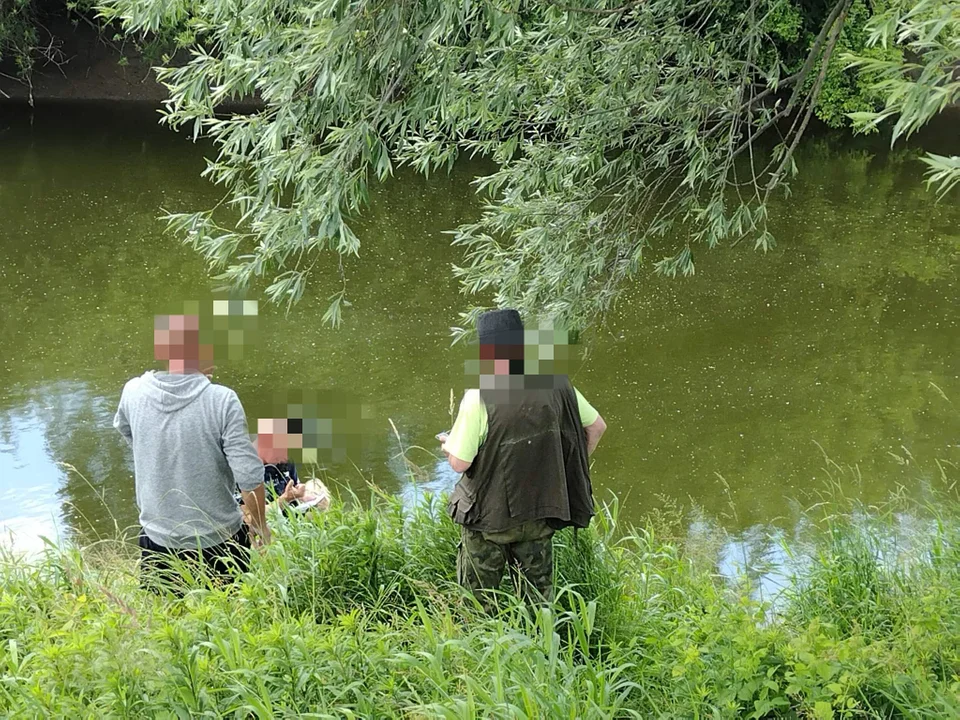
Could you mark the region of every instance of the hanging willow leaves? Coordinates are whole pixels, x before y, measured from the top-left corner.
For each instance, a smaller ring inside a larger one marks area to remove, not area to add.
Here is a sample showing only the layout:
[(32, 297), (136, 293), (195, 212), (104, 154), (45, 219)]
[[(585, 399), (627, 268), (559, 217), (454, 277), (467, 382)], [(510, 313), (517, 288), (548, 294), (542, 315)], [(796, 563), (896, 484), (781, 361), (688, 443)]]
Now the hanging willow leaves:
[[(788, 0), (583, 0), (572, 5), (530, 0), (407, 0), (104, 0), (103, 14), (135, 34), (177, 31), (190, 52), (190, 61), (157, 71), (170, 93), (164, 121), (212, 139), (218, 149), (205, 174), (222, 188), (239, 221), (223, 228), (212, 211), (173, 215), (170, 223), (232, 284), (245, 285), (260, 277), (271, 277), (270, 298), (291, 301), (303, 294), (305, 277), (318, 258), (360, 254), (360, 242), (349, 226), (367, 202), (369, 184), (388, 179), (399, 164), (430, 174), (450, 168), (462, 154), (480, 154), (497, 160), (497, 170), (475, 182), (486, 204), (479, 219), (451, 230), (464, 259), (453, 271), (476, 304), (507, 304), (580, 328), (604, 312), (647, 262), (666, 275), (693, 273), (696, 247), (747, 239), (763, 250), (775, 241), (767, 226), (767, 201), (796, 171), (792, 155), (807, 125), (853, 0), (840, 0), (830, 7), (806, 62), (792, 73), (771, 49)], [(254, 96), (263, 104), (254, 112), (224, 116), (214, 113), (220, 103)], [(338, 289), (326, 320), (339, 323), (345, 296)]]
[[(875, 89), (886, 98), (886, 106), (880, 112), (864, 112), (851, 114), (855, 124), (863, 130), (873, 129), (889, 118), (896, 118), (891, 142), (912, 134), (948, 107), (960, 104), (960, 0), (897, 0), (870, 21), (868, 42), (871, 47), (905, 46), (913, 59), (900, 61), (869, 56), (849, 56), (850, 63), (876, 76)], [(929, 154), (925, 159), (930, 184), (936, 186), (942, 197), (960, 182), (960, 157)]]

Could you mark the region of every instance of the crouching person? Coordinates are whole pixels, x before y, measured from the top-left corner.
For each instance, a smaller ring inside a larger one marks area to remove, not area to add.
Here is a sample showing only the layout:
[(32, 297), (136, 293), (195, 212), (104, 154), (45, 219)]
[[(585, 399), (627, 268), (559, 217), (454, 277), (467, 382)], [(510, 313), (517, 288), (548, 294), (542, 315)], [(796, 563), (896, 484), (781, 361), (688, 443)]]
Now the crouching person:
[[(264, 508), (264, 468), (249, 437), (244, 410), (234, 390), (214, 383), (203, 373), (197, 316), (157, 316), (154, 337), (156, 359), (169, 361), (165, 372), (147, 372), (125, 384), (113, 424), (132, 446), (135, 472), (135, 489), (140, 521), (141, 577), (144, 586), (157, 590), (157, 579), (176, 586), (182, 563), (199, 563), (215, 582), (227, 581), (248, 568), (251, 543), (262, 544), (271, 541)], [(249, 530), (233, 495), (239, 486), (250, 517)]]
[[(275, 507), (286, 515), (292, 512), (306, 512), (312, 509), (326, 510), (330, 503), (330, 493), (324, 484), (315, 478), (302, 483), (298, 477), (296, 465), (289, 456), (290, 450), (303, 449), (302, 420), (260, 418), (258, 422), (258, 433), (254, 441), (258, 455), (263, 464), (265, 492), (267, 507)], [(245, 523), (253, 522), (243, 499), (242, 493), (237, 492), (235, 498), (242, 509)]]

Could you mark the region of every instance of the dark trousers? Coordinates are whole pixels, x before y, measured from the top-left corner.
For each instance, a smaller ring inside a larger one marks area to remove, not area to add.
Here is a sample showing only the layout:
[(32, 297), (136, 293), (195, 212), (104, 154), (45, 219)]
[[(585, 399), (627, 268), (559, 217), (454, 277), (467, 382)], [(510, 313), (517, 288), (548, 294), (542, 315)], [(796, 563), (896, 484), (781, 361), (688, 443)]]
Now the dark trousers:
[(141, 553), (141, 586), (159, 593), (161, 589), (181, 594), (186, 587), (189, 578), (208, 578), (215, 584), (223, 584), (234, 579), (249, 568), (251, 543), (248, 529), (245, 523), (234, 537), (223, 543), (203, 549), (173, 549), (157, 544), (141, 531), (139, 542)]
[(530, 603), (553, 599), (553, 563), (552, 542), (553, 530), (543, 519), (525, 523), (513, 529), (497, 533), (486, 533), (462, 527), (457, 562), (457, 575), (459, 584), (474, 593), (485, 607), (492, 607), (493, 599), (488, 591), (499, 589), (504, 572), (507, 568)]

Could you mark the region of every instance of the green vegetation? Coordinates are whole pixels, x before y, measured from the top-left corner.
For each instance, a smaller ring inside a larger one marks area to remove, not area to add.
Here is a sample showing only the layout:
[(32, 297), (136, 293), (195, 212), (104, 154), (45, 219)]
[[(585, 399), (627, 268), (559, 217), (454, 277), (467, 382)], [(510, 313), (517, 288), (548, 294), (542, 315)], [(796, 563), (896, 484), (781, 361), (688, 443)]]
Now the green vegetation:
[[(785, 0), (652, 0), (627, 4), (606, 0), (574, 4), (512, 0), (341, 3), (298, 0), (278, 11), (271, 3), (246, 3), (239, 15), (221, 0), (193, 0), (173, 4), (151, 0), (104, 0), (102, 13), (135, 36), (174, 32), (194, 60), (159, 72), (170, 93), (166, 122), (212, 138), (219, 152), (206, 171), (236, 214), (193, 212), (171, 216), (172, 225), (232, 284), (246, 286), (265, 276), (274, 278), (266, 293), (276, 301), (295, 302), (302, 296), (309, 271), (328, 253), (334, 266), (361, 250), (353, 224), (367, 202), (370, 184), (388, 178), (399, 164), (430, 174), (451, 166), (461, 154), (479, 154), (497, 161), (495, 170), (475, 182), (488, 203), (479, 221), (457, 227), (454, 241), (466, 254), (455, 274), (477, 303), (510, 304), (578, 328), (609, 309), (618, 292), (653, 254), (662, 274), (693, 273), (693, 249), (746, 239), (765, 250), (774, 240), (768, 227), (767, 200), (795, 172), (794, 153), (822, 97), (832, 103), (824, 118), (836, 123), (847, 110), (870, 108), (857, 70), (849, 83), (839, 61), (841, 50), (862, 50), (868, 6), (860, 0), (792, 3)], [(216, 116), (218, 103), (257, 94), (264, 108), (243, 117)], [(345, 292), (338, 282), (325, 320), (340, 321)]]
[[(522, 0), (441, 1), (411, 4), (385, 0), (356, 3), (296, 0), (278, 10), (272, 2), (247, 2), (240, 11), (222, 0), (102, 0), (100, 20), (134, 38), (133, 47), (163, 62), (160, 79), (171, 91), (166, 121), (212, 139), (220, 152), (205, 174), (223, 189), (223, 204), (236, 212), (191, 212), (171, 215), (172, 227), (233, 285), (248, 286), (267, 276), (273, 301), (292, 303), (301, 299), (308, 276), (326, 255), (332, 268), (360, 250), (356, 218), (368, 205), (369, 188), (405, 163), (427, 174), (449, 167), (462, 154), (480, 154), (497, 161), (497, 169), (476, 181), (488, 205), (480, 220), (456, 227), (453, 239), (465, 252), (454, 272), (476, 306), (463, 319), (466, 328), (482, 306), (510, 304), (578, 328), (597, 320), (648, 261), (664, 275), (692, 274), (696, 248), (746, 240), (765, 250), (776, 240), (768, 222), (770, 199), (796, 171), (795, 151), (814, 114), (835, 127), (854, 119), (862, 129), (899, 114), (895, 137), (913, 130), (959, 97), (955, 76), (960, 6), (955, 0), (645, 0), (592, 0), (571, 4)], [(90, 0), (41, 4), (34, 0), (0, 1), (0, 56), (14, 57), (15, 73), (28, 74), (43, 43), (36, 40), (39, 8), (90, 19)], [(958, 158), (929, 155), (930, 178), (945, 193), (960, 177)], [(332, 281), (325, 321), (338, 325), (346, 302), (346, 282)], [(264, 101), (262, 109), (244, 116), (217, 116), (219, 102), (253, 98)], [(184, 51), (172, 59), (165, 49)]]
[[(488, 204), (480, 219), (451, 229), (465, 256), (454, 272), (474, 306), (461, 325), (468, 327), (481, 306), (510, 304), (579, 328), (600, 317), (648, 262), (664, 275), (693, 274), (695, 249), (746, 240), (765, 250), (773, 244), (769, 201), (796, 171), (795, 152), (814, 115), (837, 127), (853, 115), (862, 126), (900, 111), (911, 128), (956, 97), (956, 1), (780, 0), (593, 0), (571, 4), (522, 0), (441, 0), (419, 3), (294, 0), (280, 10), (271, 2), (246, 2), (240, 10), (223, 0), (102, 0), (100, 20), (134, 38), (134, 47), (164, 61), (158, 77), (169, 89), (168, 123), (211, 138), (219, 151), (205, 174), (224, 192), (219, 211), (171, 214), (172, 225), (231, 285), (248, 286), (270, 277), (267, 294), (276, 302), (296, 303), (321, 259), (334, 269), (360, 250), (357, 216), (368, 207), (370, 184), (386, 179), (402, 164), (428, 174), (450, 167), (462, 154), (489, 156), (498, 166), (475, 183)], [(14, 52), (22, 72), (29, 68), (37, 0), (6, 0), (0, 4), (0, 54)], [(339, 324), (347, 299), (345, 275), (328, 284), (327, 322)], [(929, 157), (934, 179), (947, 189), (958, 175), (956, 158)], [(264, 102), (258, 111), (230, 118), (214, 113), (220, 102), (253, 98)], [(915, 84), (914, 75), (933, 102), (903, 99), (893, 79)], [(67, 12), (84, 12), (90, 0), (66, 3)], [(160, 48), (182, 49), (173, 59)]]
[[(615, 507), (589, 531), (558, 536), (558, 582), (567, 587), (555, 607), (531, 611), (504, 596), (504, 612), (487, 618), (451, 584), (457, 531), (433, 502), (406, 518), (397, 501), (377, 496), (367, 508), (351, 503), (322, 515), (278, 524), (275, 543), (233, 591), (197, 589), (178, 601), (137, 591), (132, 557), (113, 542), (78, 550), (52, 550), (37, 564), (0, 560), (0, 714), (11, 717), (351, 717), (526, 718), (563, 717), (944, 718), (960, 714), (960, 550), (955, 498), (938, 500), (938, 515), (852, 512), (820, 521), (818, 530), (786, 547), (801, 573), (787, 583), (774, 609), (752, 600), (748, 581), (731, 584), (718, 579), (706, 552), (668, 539), (670, 524), (662, 521), (625, 534), (615, 531)], [(896, 544), (905, 517), (917, 519), (920, 530)]]
[[(31, 87), (34, 71), (49, 66), (55, 73), (54, 66), (65, 75), (79, 63), (62, 49), (68, 39), (65, 35), (80, 32), (107, 44), (117, 51), (117, 62), (126, 65), (130, 56), (140, 56), (151, 62), (170, 59), (166, 53), (175, 49), (174, 38), (161, 34), (154, 36), (150, 42), (124, 42), (123, 35), (114, 28), (97, 22), (96, 0), (0, 0), (0, 77), (18, 81)], [(7, 95), (0, 89), (0, 99)]]
[(36, 10), (33, 0), (0, 0), (0, 61), (7, 59), (11, 60), (17, 76), (23, 77), (29, 73), (32, 68), (38, 39)]
[[(893, 132), (893, 142), (902, 137), (908, 137), (948, 106), (960, 103), (960, 80), (957, 73), (960, 66), (960, 3), (956, 0), (897, 0), (870, 21), (868, 47), (886, 50), (896, 45), (904, 46), (912, 59), (908, 62), (870, 55), (852, 58), (856, 65), (875, 78), (875, 89), (887, 99), (883, 111), (854, 113), (852, 118), (861, 129), (872, 129), (888, 118), (897, 117)], [(960, 157), (929, 154), (926, 159), (929, 182), (937, 187), (942, 197), (960, 182)]]
[[(893, 62), (902, 62), (902, 52), (897, 44), (881, 48), (868, 46), (868, 26), (879, 4), (870, 0), (855, 0), (850, 4), (843, 27), (837, 39), (836, 50), (831, 57), (815, 107), (816, 116), (832, 128), (849, 125), (849, 113), (874, 111), (882, 107), (884, 97), (875, 86), (876, 77), (873, 73), (850, 69), (846, 56), (855, 53)], [(777, 5), (771, 12), (766, 23), (770, 33), (769, 56), (764, 58), (765, 63), (777, 57), (790, 75), (801, 69), (820, 31), (834, 6), (821, 0), (794, 0)], [(746, 3), (734, 3), (735, 12), (743, 12)], [(810, 77), (807, 82), (811, 87), (815, 79)]]
[[(72, 18), (73, 26), (92, 25), (96, 15), (96, 0), (3, 0), (0, 4), (0, 62), (5, 56), (13, 58), (17, 74), (26, 79), (37, 62), (48, 60), (40, 43), (44, 19), (58, 15)], [(781, 62), (791, 73), (799, 70), (831, 8), (819, 0), (784, 0), (773, 8), (765, 20), (770, 42), (764, 53), (764, 62)], [(848, 112), (875, 110), (883, 103), (872, 87), (856, 72), (850, 72), (839, 57), (834, 57), (816, 110), (817, 116), (832, 126), (846, 125)], [(134, 43), (132, 52), (146, 56), (151, 62), (170, 62), (170, 54), (178, 45), (185, 46), (195, 41), (196, 37), (185, 24), (173, 24), (165, 28), (171, 32), (155, 34), (147, 43)], [(863, 0), (855, 0), (838, 43), (838, 50), (859, 53), (865, 49), (866, 23), (873, 15), (873, 3)], [(726, 0), (717, 4), (716, 16), (723, 18), (735, 17), (747, 11), (749, 4), (743, 0)], [(58, 38), (46, 37), (48, 50), (58, 42)], [(885, 56), (899, 58), (899, 50), (891, 49)], [(121, 35), (110, 34), (114, 40), (122, 41)]]

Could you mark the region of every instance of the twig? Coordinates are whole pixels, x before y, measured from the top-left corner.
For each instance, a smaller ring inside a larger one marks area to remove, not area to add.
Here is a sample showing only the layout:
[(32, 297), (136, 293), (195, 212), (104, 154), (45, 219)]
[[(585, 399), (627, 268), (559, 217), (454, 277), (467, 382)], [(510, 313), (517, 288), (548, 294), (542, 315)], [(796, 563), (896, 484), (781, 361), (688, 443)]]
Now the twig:
[(801, 77), (801, 73), (798, 72), (780, 81), (776, 87), (768, 87), (767, 89), (753, 97), (744, 105), (742, 109), (748, 109), (761, 100), (778, 91), (782, 88), (796, 83)]
[(768, 183), (765, 194), (765, 200), (767, 199), (788, 165), (799, 143), (812, 116), (827, 73), (828, 67), (845, 22), (852, 0), (844, 0), (841, 12), (835, 18), (830, 31), (830, 37), (824, 49), (819, 73), (809, 96), (807, 109), (799, 128), (794, 135), (793, 139), (778, 168), (772, 175)]
[(841, 12), (845, 15), (852, 0), (839, 0), (830, 13), (815, 41), (801, 70), (797, 74), (802, 80), (796, 85), (787, 106), (792, 107), (799, 98), (806, 77), (811, 72), (829, 33), (834, 26)]
[(67, 58), (63, 52), (55, 37), (50, 32), (50, 41), (45, 49), (34, 48), (40, 52), (41, 57), (45, 60), (47, 65), (51, 64), (55, 65), (62, 76), (66, 79), (66, 74), (63, 70), (63, 65), (67, 64), (71, 58)]
[(646, 0), (635, 0), (620, 7), (612, 9), (578, 7), (565, 5), (557, 2), (552, 2), (556, 7), (567, 12), (573, 12), (596, 15), (611, 15), (624, 12), (636, 6), (643, 4)]
[(75, 15), (97, 32), (99, 41), (112, 48), (118, 53), (122, 55), (123, 51), (122, 47), (118, 46), (112, 40), (107, 39), (103, 31), (104, 28), (90, 20), (85, 14), (79, 12)]
[[(786, 78), (779, 82), (776, 88), (770, 87), (753, 97), (748, 101), (740, 106), (738, 112), (750, 111), (755, 104), (783, 88), (799, 81), (802, 75), (799, 72)], [(724, 126), (724, 122), (719, 122), (710, 128), (704, 136), (704, 140), (712, 137), (718, 130)], [(757, 135), (761, 134), (770, 127), (774, 123), (768, 123)]]
[(751, 133), (751, 137), (748, 141), (737, 148), (733, 153), (731, 160), (737, 157), (752, 145), (753, 138), (761, 136), (783, 118), (792, 113), (793, 109), (789, 106), (775, 114), (762, 126), (754, 133)]

